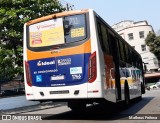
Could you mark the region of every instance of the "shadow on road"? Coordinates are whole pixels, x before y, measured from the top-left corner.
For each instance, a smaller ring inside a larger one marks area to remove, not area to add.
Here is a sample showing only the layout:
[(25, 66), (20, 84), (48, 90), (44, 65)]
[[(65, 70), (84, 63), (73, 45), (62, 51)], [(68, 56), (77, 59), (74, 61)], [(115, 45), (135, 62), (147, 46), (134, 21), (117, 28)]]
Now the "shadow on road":
[(119, 103), (118, 105), (116, 104), (111, 103), (103, 104), (100, 105), (100, 104), (92, 106), (87, 107), (87, 109), (85, 111), (79, 112), (70, 111), (63, 113), (58, 114), (43, 118), (49, 120), (111, 120), (124, 119), (128, 119), (128, 117), (137, 113), (147, 104), (155, 97), (144, 97), (143, 99), (139, 101), (140, 100), (133, 100), (130, 107), (126, 109)]

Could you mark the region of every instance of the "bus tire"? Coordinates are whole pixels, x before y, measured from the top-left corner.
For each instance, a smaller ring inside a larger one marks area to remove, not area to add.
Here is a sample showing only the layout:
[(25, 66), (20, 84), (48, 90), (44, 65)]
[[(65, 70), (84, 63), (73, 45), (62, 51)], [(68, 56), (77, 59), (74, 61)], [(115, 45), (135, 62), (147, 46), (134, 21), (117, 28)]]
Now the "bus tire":
[(144, 94), (145, 94), (145, 88), (144, 84), (141, 83), (141, 93)]
[(80, 112), (85, 110), (86, 108), (86, 104), (82, 102), (80, 102), (74, 101), (76, 102), (72, 101), (70, 102), (68, 102), (68, 107), (73, 111)]

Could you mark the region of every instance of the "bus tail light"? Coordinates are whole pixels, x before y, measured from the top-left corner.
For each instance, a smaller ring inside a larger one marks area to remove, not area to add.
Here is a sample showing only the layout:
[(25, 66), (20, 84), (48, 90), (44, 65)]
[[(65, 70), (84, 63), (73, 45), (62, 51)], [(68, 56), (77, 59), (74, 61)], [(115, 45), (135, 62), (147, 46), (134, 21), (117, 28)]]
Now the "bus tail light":
[(32, 80), (30, 70), (29, 65), (27, 61), (25, 61), (25, 65), (26, 75), (26, 79), (28, 86), (30, 86), (31, 88), (32, 84)]
[(96, 52), (95, 52), (92, 54), (91, 55), (89, 59), (89, 64), (88, 73), (89, 81), (88, 79), (89, 83), (92, 83), (93, 82), (93, 80), (94, 82), (97, 76), (97, 69), (96, 56)]

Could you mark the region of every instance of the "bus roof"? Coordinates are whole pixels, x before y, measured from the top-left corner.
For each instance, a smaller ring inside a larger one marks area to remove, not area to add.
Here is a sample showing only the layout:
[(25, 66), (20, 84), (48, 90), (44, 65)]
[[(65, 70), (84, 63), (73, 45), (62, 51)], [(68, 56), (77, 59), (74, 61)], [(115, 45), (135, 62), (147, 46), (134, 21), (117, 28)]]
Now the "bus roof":
[(81, 14), (89, 12), (90, 9), (84, 9), (80, 10), (68, 11), (61, 12), (59, 13), (49, 14), (51, 15), (41, 17), (30, 21), (25, 24), (28, 25), (29, 25), (44, 21), (55, 18), (65, 16), (77, 14)]

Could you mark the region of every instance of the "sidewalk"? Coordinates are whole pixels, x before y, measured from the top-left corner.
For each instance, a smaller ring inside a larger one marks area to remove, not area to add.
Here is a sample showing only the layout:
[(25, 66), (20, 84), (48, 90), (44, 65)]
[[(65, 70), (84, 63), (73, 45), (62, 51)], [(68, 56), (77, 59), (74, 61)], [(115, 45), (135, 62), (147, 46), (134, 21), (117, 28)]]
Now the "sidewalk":
[(39, 101), (27, 101), (25, 96), (18, 96), (16, 97), (12, 97), (4, 98), (0, 99), (0, 110), (5, 110), (17, 108), (27, 106), (35, 105), (39, 104)]

